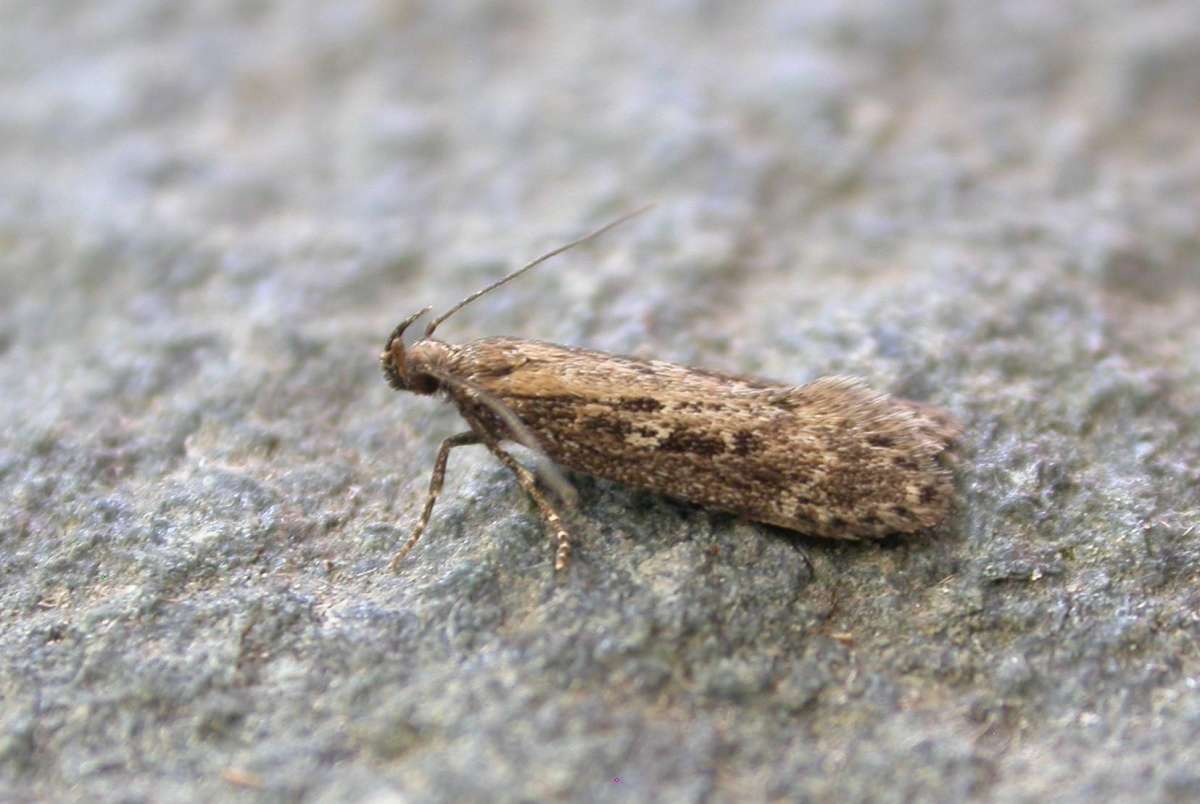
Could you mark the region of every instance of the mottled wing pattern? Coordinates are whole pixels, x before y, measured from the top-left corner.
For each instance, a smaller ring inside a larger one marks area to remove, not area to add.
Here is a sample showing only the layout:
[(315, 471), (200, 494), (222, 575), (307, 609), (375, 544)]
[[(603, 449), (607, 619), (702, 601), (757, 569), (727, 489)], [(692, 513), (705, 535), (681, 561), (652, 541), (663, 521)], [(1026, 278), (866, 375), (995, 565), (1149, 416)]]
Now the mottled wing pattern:
[[(938, 409), (888, 398), (852, 378), (826, 378), (798, 388), (714, 373), (658, 361), (646, 361), (525, 340), (491, 338), (453, 347), (452, 370), (506, 404), (536, 435), (548, 457), (568, 468), (805, 533), (836, 538), (874, 537), (926, 528), (943, 519), (953, 498), (952, 479), (940, 458), (959, 430), (951, 418)], [(493, 413), (461, 392), (453, 392), (457, 402), (496, 433), (506, 430)]]

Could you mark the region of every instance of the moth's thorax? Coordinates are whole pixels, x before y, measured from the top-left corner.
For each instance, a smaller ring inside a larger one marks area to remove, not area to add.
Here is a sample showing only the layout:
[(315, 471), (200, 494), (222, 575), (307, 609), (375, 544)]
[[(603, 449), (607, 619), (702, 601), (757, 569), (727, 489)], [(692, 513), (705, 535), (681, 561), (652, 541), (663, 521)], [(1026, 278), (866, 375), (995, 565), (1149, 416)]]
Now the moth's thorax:
[(437, 375), (446, 373), (447, 365), (455, 347), (437, 340), (424, 339), (406, 348), (401, 338), (395, 337), (389, 341), (381, 358), (384, 374), (393, 388), (424, 395), (436, 393), (442, 387)]
[(452, 345), (437, 340), (425, 339), (413, 344), (408, 351), (408, 370), (410, 375), (431, 371), (445, 371), (448, 362), (455, 349)]

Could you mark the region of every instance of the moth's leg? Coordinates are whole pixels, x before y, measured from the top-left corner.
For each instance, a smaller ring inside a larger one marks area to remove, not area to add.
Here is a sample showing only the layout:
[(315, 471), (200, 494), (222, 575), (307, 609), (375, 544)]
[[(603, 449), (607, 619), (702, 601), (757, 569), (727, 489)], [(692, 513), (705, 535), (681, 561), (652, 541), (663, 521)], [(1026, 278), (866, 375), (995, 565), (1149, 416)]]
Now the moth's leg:
[(398, 568), (399, 564), (415, 546), (428, 523), (437, 497), (442, 489), (449, 453), (455, 447), (481, 443), (482, 439), (476, 432), (464, 432), (446, 439), (442, 443), (437, 454), (425, 505), (419, 520), (408, 541), (389, 564), (389, 570), (394, 571)]
[(555, 571), (565, 570), (568, 564), (570, 552), (570, 537), (563, 524), (562, 517), (548, 499), (542, 490), (538, 488), (536, 479), (532, 473), (501, 448), (497, 443), (485, 441), (487, 448), (508, 468), (514, 473), (521, 486), (537, 505), (543, 517), (554, 531), (556, 542)]

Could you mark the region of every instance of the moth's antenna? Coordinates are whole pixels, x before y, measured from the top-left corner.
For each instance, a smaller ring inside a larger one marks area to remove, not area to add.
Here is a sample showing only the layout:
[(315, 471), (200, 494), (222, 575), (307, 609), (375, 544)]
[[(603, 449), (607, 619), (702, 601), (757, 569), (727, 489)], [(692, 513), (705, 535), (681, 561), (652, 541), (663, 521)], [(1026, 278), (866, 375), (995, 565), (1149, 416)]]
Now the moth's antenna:
[(649, 204), (622, 216), (585, 236), (557, 248), (539, 257), (495, 282), (463, 299), (448, 311), (435, 319), (426, 327), (424, 338), (430, 338), (438, 326), (453, 314), (474, 300), (514, 279), (529, 270), (552, 257), (595, 238), (636, 216), (650, 209), (655, 204)]
[[(422, 368), (441, 382), (466, 390), (501, 419), (510, 432), (512, 439), (540, 455), (545, 456), (545, 452), (534, 434), (506, 404), (475, 383), (443, 372)], [(563, 502), (574, 508), (577, 501), (577, 494), (574, 488), (560, 471), (547, 461), (538, 468), (538, 474)]]

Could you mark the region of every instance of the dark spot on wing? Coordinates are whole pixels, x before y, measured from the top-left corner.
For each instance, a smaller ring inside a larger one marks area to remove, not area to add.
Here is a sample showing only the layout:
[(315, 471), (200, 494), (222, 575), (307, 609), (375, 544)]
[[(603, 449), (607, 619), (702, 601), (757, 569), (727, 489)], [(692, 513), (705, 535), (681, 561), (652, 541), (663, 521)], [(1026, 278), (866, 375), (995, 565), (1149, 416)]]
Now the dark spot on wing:
[(593, 432), (607, 434), (619, 439), (624, 439), (633, 431), (632, 425), (623, 419), (601, 416), (587, 417), (582, 420), (582, 427)]
[(762, 438), (751, 431), (747, 430), (740, 430), (734, 436), (734, 445), (733, 450), (734, 454), (741, 456), (749, 455), (758, 451), (762, 448)]
[(651, 397), (633, 397), (619, 400), (614, 407), (618, 410), (632, 412), (652, 413), (661, 410), (663, 405), (660, 401)]
[(868, 436), (866, 440), (869, 445), (881, 448), (889, 448), (894, 446), (895, 442), (892, 437), (884, 435), (877, 434), (875, 435)]
[(699, 455), (716, 455), (726, 452), (726, 446), (722, 438), (684, 429), (673, 430), (658, 446), (659, 450), (670, 452), (687, 453)]

